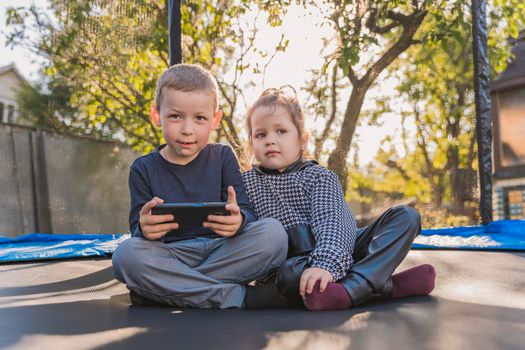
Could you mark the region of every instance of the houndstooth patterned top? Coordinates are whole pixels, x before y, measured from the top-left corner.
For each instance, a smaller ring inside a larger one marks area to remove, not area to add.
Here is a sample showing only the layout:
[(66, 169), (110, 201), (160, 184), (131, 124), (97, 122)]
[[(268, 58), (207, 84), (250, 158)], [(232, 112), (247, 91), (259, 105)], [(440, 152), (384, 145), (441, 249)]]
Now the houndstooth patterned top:
[(280, 221), (286, 229), (302, 225), (310, 225), (316, 241), (316, 246), (309, 256), (311, 267), (323, 268), (331, 273), (336, 281), (345, 277), (353, 262), (352, 255), (356, 238), (356, 224), (353, 216), (346, 202), (339, 182), (335, 173), (312, 162), (306, 162), (296, 171), (277, 173), (264, 173), (260, 170), (252, 169), (242, 174), (248, 196), (259, 218), (271, 217)]

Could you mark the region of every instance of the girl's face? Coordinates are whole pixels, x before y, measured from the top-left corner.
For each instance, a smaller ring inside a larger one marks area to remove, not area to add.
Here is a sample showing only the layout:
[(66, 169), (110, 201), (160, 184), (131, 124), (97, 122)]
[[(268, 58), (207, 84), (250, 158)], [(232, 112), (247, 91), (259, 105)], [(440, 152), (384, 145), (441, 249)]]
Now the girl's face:
[(299, 132), (297, 128), (292, 121), (292, 117), (286, 109), (280, 106), (274, 109), (273, 106), (256, 108), (252, 113), (251, 118), (252, 134), (251, 134), (255, 158), (264, 168), (282, 171), (300, 158), (302, 151), (302, 147), (306, 141), (306, 136), (300, 137)]

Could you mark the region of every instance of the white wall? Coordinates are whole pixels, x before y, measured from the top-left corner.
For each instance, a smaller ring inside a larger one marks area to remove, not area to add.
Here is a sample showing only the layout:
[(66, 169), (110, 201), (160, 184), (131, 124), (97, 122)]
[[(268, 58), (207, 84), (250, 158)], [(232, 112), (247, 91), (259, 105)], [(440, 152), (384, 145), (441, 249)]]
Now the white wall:
[[(17, 100), (17, 95), (18, 91), (20, 91), (22, 83), (20, 79), (16, 74), (11, 71), (9, 71), (0, 75), (0, 103), (3, 103), (4, 107), (3, 115), (0, 116), (0, 120), (3, 122), (14, 122), (18, 119), (19, 111)], [(14, 106), (14, 113), (12, 121), (8, 119), (9, 107), (7, 106)]]

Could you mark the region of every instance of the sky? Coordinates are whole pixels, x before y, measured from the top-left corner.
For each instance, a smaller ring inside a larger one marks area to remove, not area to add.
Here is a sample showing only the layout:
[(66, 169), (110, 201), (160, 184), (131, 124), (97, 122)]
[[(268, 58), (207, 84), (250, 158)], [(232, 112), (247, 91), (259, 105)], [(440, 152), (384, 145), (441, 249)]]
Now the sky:
[(18, 70), (23, 74), (25, 78), (31, 81), (36, 79), (39, 66), (39, 64), (43, 60), (24, 49), (20, 48), (15, 48), (13, 49), (7, 46), (5, 35), (6, 31), (6, 12), (7, 8), (11, 7), (26, 6), (32, 4), (40, 6), (47, 4), (46, 0), (0, 0), (0, 66), (6, 65), (14, 62)]
[[(304, 101), (307, 95), (299, 90), (310, 77), (309, 70), (321, 67), (322, 63), (321, 51), (323, 38), (332, 36), (331, 29), (327, 26), (321, 26), (318, 24), (321, 13), (306, 13), (301, 7), (292, 7), (284, 19), (282, 28), (271, 28), (266, 26), (264, 15), (260, 16), (258, 22), (261, 34), (257, 42), (258, 47), (269, 50), (274, 47), (283, 32), (290, 42), (286, 52), (277, 54), (267, 69), (264, 86), (262, 84), (262, 79), (257, 79), (255, 88), (246, 94), (248, 101), (254, 100), (259, 92), (268, 87), (277, 87), (287, 84), (292, 85), (298, 92), (300, 100)], [(32, 4), (43, 6), (47, 5), (47, 0), (0, 0), (0, 66), (14, 62), (19, 71), (30, 81), (36, 80), (42, 59), (21, 48), (7, 48), (5, 40), (5, 31), (6, 9), (10, 6), (25, 6)], [(400, 118), (394, 115), (390, 115), (385, 117), (383, 126), (362, 126), (356, 131), (359, 135), (358, 139), (353, 138), (359, 147), (359, 158), (361, 166), (372, 161), (385, 135), (392, 135), (395, 140), (399, 140), (400, 130)], [(370, 97), (380, 94), (390, 94), (394, 91), (392, 83), (382, 83), (380, 89), (372, 90), (368, 92), (363, 109), (371, 106)], [(315, 116), (307, 116), (307, 129), (313, 129), (317, 127), (312, 121)], [(345, 91), (342, 99), (340, 109), (344, 110), (349, 91)], [(400, 144), (400, 140), (395, 142)]]

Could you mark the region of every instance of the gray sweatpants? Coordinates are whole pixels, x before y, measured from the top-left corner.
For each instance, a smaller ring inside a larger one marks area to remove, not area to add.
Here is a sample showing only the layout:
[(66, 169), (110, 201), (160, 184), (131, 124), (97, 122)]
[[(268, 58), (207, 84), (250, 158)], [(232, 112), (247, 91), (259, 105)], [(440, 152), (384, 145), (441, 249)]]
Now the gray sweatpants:
[(133, 237), (122, 242), (115, 251), (112, 260), (114, 277), (126, 284), (129, 289), (146, 298), (166, 304), (179, 307), (210, 308), (241, 308), (246, 293), (245, 284), (263, 275), (271, 269), (276, 268), (286, 260), (288, 240), (286, 232), (278, 220), (268, 218), (247, 224), (237, 235), (227, 238), (208, 238), (202, 237), (169, 243), (150, 241), (137, 237)]

